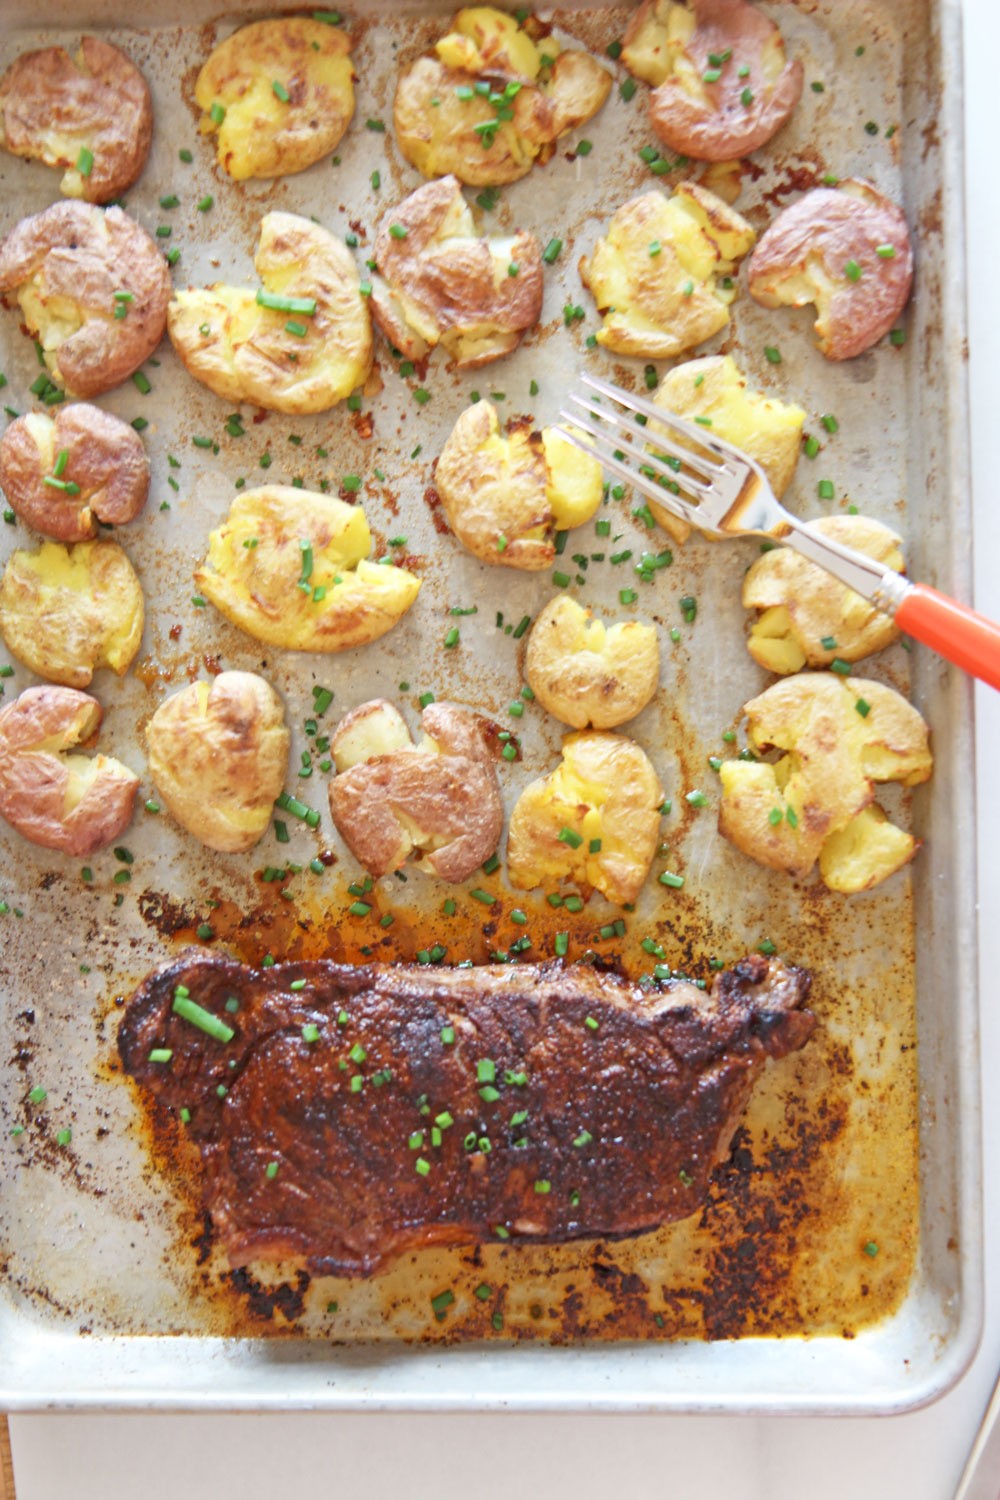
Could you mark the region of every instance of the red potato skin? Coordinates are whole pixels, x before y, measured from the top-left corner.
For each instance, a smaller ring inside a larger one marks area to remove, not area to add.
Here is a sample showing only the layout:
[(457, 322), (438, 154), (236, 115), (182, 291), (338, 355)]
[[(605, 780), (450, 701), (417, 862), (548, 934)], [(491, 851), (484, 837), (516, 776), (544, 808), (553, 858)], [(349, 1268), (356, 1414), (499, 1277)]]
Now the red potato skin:
[(67, 451), (69, 456), (62, 477), (79, 485), (81, 494), (74, 496), (44, 484), (45, 472), (38, 446), (24, 417), (11, 422), (0, 440), (0, 485), (11, 507), (29, 525), (42, 534), (69, 544), (90, 539), (97, 534), (97, 520), (116, 526), (134, 520), (146, 504), (150, 482), (149, 462), (139, 434), (120, 418), (86, 402), (55, 408), (54, 452)]
[[(30, 157), (38, 155), (37, 143), (42, 134), (55, 133), (86, 141), (94, 157), (91, 173), (82, 180), (86, 201), (101, 204), (119, 196), (137, 180), (145, 164), (151, 143), (153, 120), (150, 92), (141, 73), (122, 51), (96, 36), (82, 38), (78, 63), (60, 46), (31, 51), (16, 59), (0, 80), (0, 117), (4, 142), (13, 154)], [(75, 159), (64, 158), (59, 164), (63, 169), (75, 166)]]
[[(471, 331), (488, 326), (499, 331), (496, 349), (484, 357), (456, 362), (456, 368), (475, 368), (513, 350), (540, 317), (544, 285), (540, 245), (534, 235), (519, 230), (515, 235), (510, 258), (520, 267), (517, 277), (507, 277), (498, 289), (495, 284), (493, 262), (486, 238), (458, 241), (440, 248), (431, 241), (461, 192), (457, 178), (450, 175), (419, 187), (386, 216), (375, 243), (375, 259), (389, 286), (403, 291), (438, 325), (442, 338), (452, 331)], [(372, 315), (386, 338), (407, 353), (406, 342), (412, 336), (407, 326), (399, 323), (377, 293), (372, 299)], [(408, 233), (400, 239), (389, 233), (392, 225), (402, 225)]]
[[(764, 49), (778, 33), (773, 22), (744, 0), (691, 0), (697, 26), (685, 50), (700, 64), (711, 54), (733, 53), (718, 82), (706, 85), (710, 106), (690, 97), (675, 78), (667, 78), (650, 96), (650, 121), (658, 137), (674, 151), (696, 160), (723, 161), (745, 156), (765, 144), (785, 124), (799, 100), (803, 85), (803, 67), (798, 60), (788, 61), (773, 88), (763, 87), (760, 60)], [(631, 22), (626, 38), (635, 31), (652, 0), (648, 0)], [(742, 102), (743, 91), (749, 87), (754, 98), (748, 106)], [(739, 68), (749, 67), (750, 73), (740, 78)]]
[(92, 854), (119, 838), (130, 823), (140, 778), (117, 761), (99, 756), (105, 763), (76, 806), (66, 812), (65, 793), (69, 771), (58, 753), (41, 746), (55, 742), (64, 752), (91, 745), (96, 738), (103, 716), (101, 705), (91, 695), (64, 686), (46, 685), (27, 689), (0, 711), (0, 815), (30, 842), (79, 857)]
[[(47, 297), (67, 297), (82, 308), (85, 322), (56, 350), (52, 372), (70, 395), (87, 398), (106, 392), (130, 376), (155, 349), (163, 335), (172, 286), (165, 259), (146, 230), (116, 206), (105, 210), (76, 200), (60, 202), (19, 222), (0, 244), (0, 294), (5, 300), (41, 269)], [(132, 293), (126, 318), (114, 317), (116, 291)]]
[[(784, 305), (778, 291), (785, 277), (798, 272), (810, 258), (818, 258), (837, 285), (830, 300), (824, 327), (816, 323), (820, 349), (829, 359), (839, 361), (856, 357), (881, 339), (890, 330), (909, 298), (913, 279), (913, 249), (903, 210), (866, 181), (848, 178), (836, 189), (816, 188), (780, 213), (758, 242), (748, 265), (748, 286), (752, 296), (766, 308)], [(847, 279), (844, 267), (853, 260), (861, 270), (858, 280)], [(893, 257), (878, 256), (878, 247), (892, 245)]]

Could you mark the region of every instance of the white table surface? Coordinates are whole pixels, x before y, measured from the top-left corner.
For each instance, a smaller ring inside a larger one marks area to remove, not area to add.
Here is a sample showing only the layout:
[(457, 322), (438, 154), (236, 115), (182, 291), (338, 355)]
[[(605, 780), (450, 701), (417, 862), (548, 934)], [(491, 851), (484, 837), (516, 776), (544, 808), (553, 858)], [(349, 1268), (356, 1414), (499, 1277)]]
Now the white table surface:
[[(370, 1500), (468, 1500), (510, 1500), (511, 1495), (638, 1500), (674, 1495), (723, 1500), (947, 1500), (952, 1495), (1000, 1366), (1000, 1091), (992, 1085), (1000, 1070), (1000, 922), (1000, 779), (987, 774), (1000, 743), (1000, 696), (980, 687), (977, 692), (981, 1013), (983, 1050), (987, 1273), (985, 1334), (972, 1368), (952, 1393), (920, 1413), (887, 1419), (448, 1416), (70, 1416), (16, 1417), (10, 1421), (18, 1500), (174, 1500), (178, 1493), (192, 1500), (238, 1493), (241, 1500), (346, 1487)], [(1000, 449), (997, 408), (1000, 397), (1000, 175), (993, 133), (1000, 52), (1000, 10), (993, 0), (966, 0), (967, 193), (977, 605), (1000, 619), (1000, 485), (991, 469), (991, 441)]]

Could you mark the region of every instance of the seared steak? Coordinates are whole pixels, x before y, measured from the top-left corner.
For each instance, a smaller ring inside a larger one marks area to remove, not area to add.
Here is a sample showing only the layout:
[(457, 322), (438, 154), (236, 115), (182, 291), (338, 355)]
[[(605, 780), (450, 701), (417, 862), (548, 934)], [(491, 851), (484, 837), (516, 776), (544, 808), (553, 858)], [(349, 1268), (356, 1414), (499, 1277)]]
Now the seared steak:
[[(810, 988), (807, 972), (755, 955), (718, 974), (708, 994), (686, 981), (651, 990), (585, 966), (355, 967), (324, 961), (285, 964), (258, 971), (200, 951), (154, 971), (130, 1000), (117, 1039), (125, 1068), (171, 1112), (188, 1111), (187, 1129), (203, 1153), (206, 1203), (233, 1264), (298, 1256), (319, 1272), (368, 1275), (403, 1253), (433, 1244), (528, 1238), (536, 1241), (633, 1234), (694, 1213), (704, 1200), (712, 1167), (726, 1150), (764, 1060), (801, 1048), (813, 1030), (814, 1016), (800, 1008)], [(183, 1013), (192, 1003), (224, 1023), (219, 1037), (207, 1033)]]

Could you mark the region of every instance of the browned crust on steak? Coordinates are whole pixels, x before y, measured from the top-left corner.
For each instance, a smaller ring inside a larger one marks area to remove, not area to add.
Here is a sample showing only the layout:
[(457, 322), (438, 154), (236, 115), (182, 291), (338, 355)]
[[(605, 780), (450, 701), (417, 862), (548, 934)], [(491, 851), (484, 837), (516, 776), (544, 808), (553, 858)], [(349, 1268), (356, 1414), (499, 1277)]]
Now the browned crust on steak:
[[(811, 984), (807, 972), (754, 954), (717, 976), (708, 994), (686, 981), (650, 989), (585, 966), (537, 965), (439, 969), (303, 961), (257, 972), (223, 956), (190, 953), (152, 973), (129, 1002), (117, 1039), (124, 1066), (168, 1111), (190, 1110), (189, 1133), (203, 1152), (205, 1203), (233, 1264), (295, 1256), (323, 1274), (366, 1275), (419, 1248), (508, 1237), (539, 1242), (637, 1233), (695, 1213), (704, 1201), (712, 1168), (725, 1152), (765, 1058), (780, 1057), (804, 1045), (816, 1022), (802, 1007)], [(215, 1040), (171, 1011), (178, 984), (235, 1031), (228, 1044)], [(435, 1148), (429, 1133), (443, 1111), (452, 1117)], [(168, 1065), (148, 1061), (157, 1047), (172, 1050)], [(421, 1130), (425, 1142), (412, 1150), (408, 1139)], [(240, 1001), (236, 1013), (225, 1011), (229, 996)]]

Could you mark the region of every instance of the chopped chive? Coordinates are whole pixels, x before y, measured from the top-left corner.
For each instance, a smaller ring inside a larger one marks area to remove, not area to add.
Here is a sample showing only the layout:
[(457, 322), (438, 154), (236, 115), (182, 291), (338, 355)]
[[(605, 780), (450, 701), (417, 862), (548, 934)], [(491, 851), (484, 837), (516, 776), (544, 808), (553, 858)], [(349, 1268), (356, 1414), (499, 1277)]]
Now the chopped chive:
[(94, 156), (91, 150), (85, 146), (81, 147), (76, 160), (76, 169), (81, 175), (86, 178), (90, 176), (94, 165)]
[(148, 395), (152, 388), (150, 383), (143, 371), (138, 370), (133, 373), (132, 378), (133, 383), (142, 395)]
[(315, 315), (317, 310), (317, 299), (304, 297), (286, 296), (271, 292), (264, 289), (259, 289), (256, 294), (256, 302), (260, 306), (282, 312), (299, 314), (311, 317)]
[(288, 320), (285, 325), (285, 331), (293, 336), (303, 338), (307, 336), (308, 330), (306, 325), (294, 320)]
[(273, 94), (282, 102), (288, 103), (290, 99), (290, 95), (286, 87), (278, 80), (273, 80), (271, 85)]
[(830, 664), (830, 669), (839, 675), (846, 676), (850, 675), (851, 669), (851, 664), (844, 660), (838, 657), (833, 660)]
[(222, 1043), (228, 1043), (235, 1035), (235, 1031), (218, 1017), (184, 994), (179, 993), (181, 986), (175, 991), (171, 1011)]
[[(209, 111), (209, 115), (211, 120), (214, 125), (219, 126), (223, 123), (226, 115), (226, 108), (218, 101), (213, 101)], [(161, 206), (166, 207), (172, 207), (177, 206), (177, 199), (174, 198), (173, 202), (169, 203), (161, 199)]]
[(551, 265), (558, 259), (563, 247), (563, 240), (558, 238), (551, 238), (542, 253), (542, 258), (544, 262)]
[(831, 481), (824, 479), (818, 482), (817, 487), (817, 494), (820, 499), (831, 500), (835, 497), (835, 487)]
[(779, 349), (774, 346), (765, 346), (764, 352), (767, 360), (771, 363), (776, 365), (782, 363), (782, 357)]
[(199, 211), (204, 213), (210, 210), (214, 203), (214, 198), (210, 195), (206, 195), (199, 200), (196, 206)]
[(844, 272), (848, 280), (855, 282), (859, 281), (862, 276), (862, 269), (858, 262), (853, 259), (849, 259), (844, 266)]
[(193, 153), (187, 148), (181, 148), (178, 154), (181, 161), (189, 165), (193, 160)]

